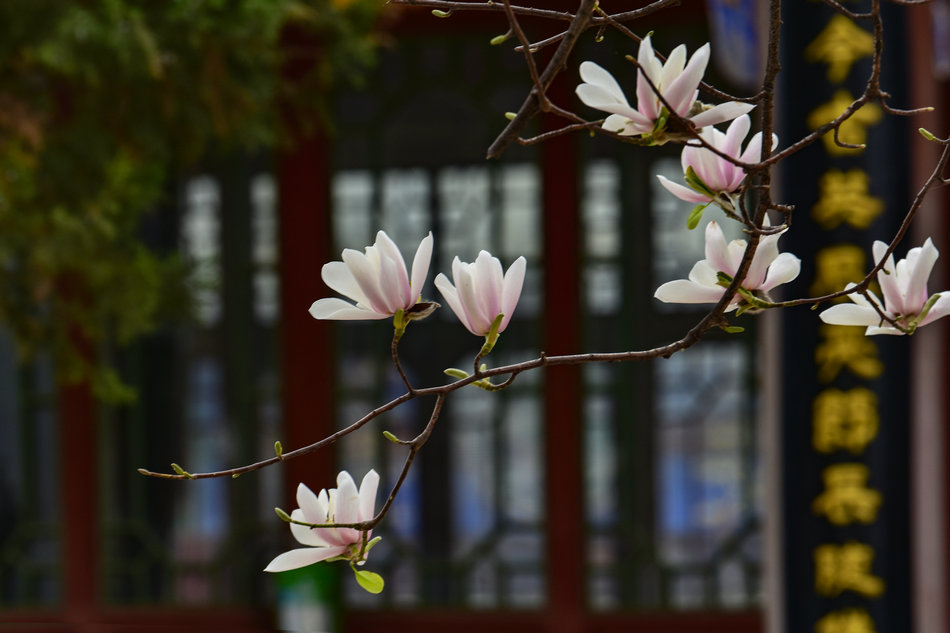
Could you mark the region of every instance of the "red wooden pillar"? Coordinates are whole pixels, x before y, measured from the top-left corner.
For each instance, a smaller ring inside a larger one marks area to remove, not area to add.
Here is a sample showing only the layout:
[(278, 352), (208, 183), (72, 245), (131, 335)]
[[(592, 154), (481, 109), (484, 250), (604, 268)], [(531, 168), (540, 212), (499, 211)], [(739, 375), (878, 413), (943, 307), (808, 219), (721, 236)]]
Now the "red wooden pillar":
[[(320, 277), (320, 266), (336, 257), (331, 253), (330, 198), (330, 170), (327, 138), (319, 131), (311, 130), (294, 119), (293, 112), (285, 112), (284, 121), (295, 136), (290, 147), (279, 154), (276, 167), (279, 196), (279, 231), (282, 325), (281, 340), (284, 432), (283, 445), (287, 451), (307, 445), (333, 433), (333, 359), (330, 326), (311, 317), (308, 310), (312, 302), (326, 293)], [(295, 490), (299, 482), (309, 482), (318, 489), (333, 486), (334, 461), (332, 452), (326, 451), (316, 456), (300, 458), (285, 463), (286, 504), (295, 508)], [(313, 67), (321, 48), (311, 35), (288, 29), (283, 34), (282, 47), (290, 54), (284, 73), (291, 80), (301, 77)]]
[(84, 382), (59, 387), (60, 461), (60, 481), (62, 498), (60, 524), (62, 540), (64, 619), (72, 633), (97, 633), (102, 630), (98, 622), (100, 576), (98, 531), (100, 514), (98, 492), (98, 431), (95, 402), (88, 384)]
[[(581, 375), (579, 366), (550, 367), (545, 371), (546, 469), (548, 597), (547, 630), (551, 633), (577, 633), (583, 630), (585, 615), (585, 554), (582, 459), (583, 437), (581, 410)], [(576, 353), (581, 347), (581, 301), (580, 284), (581, 266), (578, 170), (575, 136), (569, 134), (543, 144), (541, 155), (542, 177), (545, 321), (542, 349), (549, 355)], [(564, 122), (556, 119), (548, 122), (552, 129)], [(553, 95), (555, 102), (565, 102), (561, 95)]]

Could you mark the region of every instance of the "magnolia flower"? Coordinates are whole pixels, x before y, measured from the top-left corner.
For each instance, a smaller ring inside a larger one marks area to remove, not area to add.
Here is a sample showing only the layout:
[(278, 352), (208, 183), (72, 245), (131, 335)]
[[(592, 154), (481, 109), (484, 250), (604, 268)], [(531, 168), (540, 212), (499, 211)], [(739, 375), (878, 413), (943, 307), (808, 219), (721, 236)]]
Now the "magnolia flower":
[[(738, 190), (746, 174), (742, 168), (702, 146), (688, 144), (682, 149), (681, 162), (688, 187), (672, 182), (661, 175), (657, 175), (658, 180), (670, 193), (687, 202), (700, 203), (715, 202), (726, 207), (729, 212), (734, 211), (736, 204), (731, 195)], [(759, 161), (762, 147), (762, 133), (756, 133), (742, 151), (741, 144), (750, 129), (751, 123), (748, 115), (744, 114), (733, 120), (725, 134), (712, 126), (700, 130), (700, 135), (709, 145), (742, 163), (755, 163)], [(772, 147), (777, 144), (778, 137), (773, 135)]]
[[(870, 300), (857, 292), (847, 296), (854, 302), (835, 305), (825, 310), (818, 316), (828, 324), (867, 326), (866, 335), (887, 334), (899, 335), (912, 332), (917, 328), (950, 314), (950, 295), (947, 291), (931, 295), (927, 292), (927, 281), (939, 254), (929, 237), (922, 247), (911, 248), (904, 259), (899, 260), (895, 266), (893, 256), (889, 255), (882, 270), (877, 273), (877, 279), (884, 297), (883, 303), (869, 290)], [(880, 262), (887, 249), (887, 243), (875, 241), (872, 250), (876, 263)], [(886, 321), (872, 304), (872, 300), (886, 317), (898, 324), (899, 328)], [(848, 283), (847, 288), (852, 288), (856, 284)]]
[(379, 477), (375, 470), (370, 470), (363, 479), (358, 492), (352, 477), (347, 471), (341, 471), (336, 479), (338, 487), (328, 490), (322, 489), (318, 497), (303, 482), (298, 486), (296, 498), (299, 506), (290, 516), (290, 527), (292, 534), (296, 540), (307, 547), (294, 549), (279, 555), (270, 562), (264, 571), (279, 572), (294, 569), (330, 559), (343, 559), (362, 564), (369, 549), (375, 542), (367, 542), (372, 533), (352, 528), (320, 528), (300, 524), (355, 523), (371, 520), (374, 516), (374, 509)]
[(625, 136), (642, 135), (649, 136), (654, 143), (661, 144), (670, 139), (662, 133), (669, 113), (658, 95), (657, 90), (676, 114), (689, 120), (698, 128), (730, 120), (751, 110), (753, 105), (730, 101), (710, 108), (697, 101), (698, 89), (710, 56), (710, 47), (708, 43), (698, 49), (686, 64), (686, 49), (684, 45), (677, 46), (663, 64), (655, 57), (649, 34), (641, 42), (638, 55), (637, 90), (637, 108), (630, 106), (620, 86), (611, 74), (593, 62), (582, 62), (579, 71), (583, 82), (575, 90), (581, 101), (593, 108), (610, 113), (602, 127), (607, 130)]
[[(660, 286), (655, 293), (655, 298), (668, 303), (716, 303), (722, 296), (726, 288), (720, 284), (718, 272), (734, 277), (740, 265), (746, 246), (745, 240), (733, 240), (727, 244), (721, 228), (715, 221), (707, 223), (705, 238), (705, 259), (696, 263), (691, 270), (687, 279), (671, 281)], [(799, 258), (789, 253), (779, 253), (777, 242), (783, 232), (762, 237), (741, 287), (750, 294), (767, 300), (767, 292), (779, 285), (793, 280), (799, 275), (801, 262)], [(737, 293), (727, 311), (735, 309), (744, 298)]]
[(441, 272), (435, 279), (435, 284), (450, 307), (465, 327), (475, 335), (490, 336), (494, 320), (503, 315), (495, 335), (506, 329), (520, 296), (526, 269), (525, 257), (519, 257), (503, 276), (501, 262), (483, 249), (473, 263), (463, 263), (456, 256), (453, 261), (452, 270), (455, 287)]
[(421, 241), (414, 258), (410, 277), (399, 249), (384, 231), (378, 231), (374, 245), (365, 248), (365, 254), (353, 249), (343, 249), (342, 262), (336, 261), (325, 264), (322, 269), (321, 277), (330, 288), (354, 301), (356, 306), (338, 298), (324, 298), (313, 303), (309, 311), (314, 318), (341, 320), (382, 319), (394, 316), (399, 310), (408, 311), (420, 301), (420, 291), (426, 280), (433, 247), (433, 240), (431, 232)]

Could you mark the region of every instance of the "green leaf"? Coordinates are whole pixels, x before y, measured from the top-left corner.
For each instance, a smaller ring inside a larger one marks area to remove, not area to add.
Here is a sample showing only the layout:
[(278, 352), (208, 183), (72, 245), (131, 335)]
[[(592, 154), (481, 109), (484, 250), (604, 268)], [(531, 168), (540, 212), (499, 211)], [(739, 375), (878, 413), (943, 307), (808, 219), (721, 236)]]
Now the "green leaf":
[(693, 208), (688, 217), (687, 224), (688, 229), (691, 230), (695, 229), (698, 225), (703, 215), (705, 209), (709, 203), (701, 204)]
[(378, 594), (384, 589), (384, 580), (379, 574), (363, 570), (358, 570), (354, 568), (356, 579), (360, 586), (369, 593)]
[(740, 326), (724, 326), (720, 328), (725, 332), (731, 334), (740, 333), (745, 331), (745, 328)]
[(937, 141), (936, 136), (925, 128), (921, 127), (918, 130), (921, 135), (927, 140), (932, 141)]

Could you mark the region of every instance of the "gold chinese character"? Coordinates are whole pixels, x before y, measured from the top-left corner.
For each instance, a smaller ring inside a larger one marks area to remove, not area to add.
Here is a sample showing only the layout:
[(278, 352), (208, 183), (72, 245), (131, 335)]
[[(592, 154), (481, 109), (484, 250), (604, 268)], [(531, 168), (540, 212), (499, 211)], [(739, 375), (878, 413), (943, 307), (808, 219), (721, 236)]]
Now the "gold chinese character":
[(871, 33), (864, 30), (842, 15), (837, 13), (827, 24), (821, 33), (805, 49), (805, 59), (811, 63), (823, 62), (828, 64), (828, 81), (838, 83), (845, 79), (852, 65), (861, 58), (873, 55), (874, 49), (874, 39)]
[(813, 447), (817, 452), (828, 453), (838, 450), (847, 450), (854, 454), (860, 454), (876, 436), (879, 428), (879, 419), (876, 394), (867, 388), (860, 387), (845, 391), (834, 389), (827, 389), (818, 394), (813, 403)]
[(833, 229), (843, 221), (858, 229), (867, 229), (871, 223), (883, 210), (883, 201), (876, 197), (869, 195), (868, 189), (869, 181), (868, 175), (860, 169), (853, 169), (847, 172), (834, 169), (824, 174), (820, 181), (820, 198), (812, 209), (812, 216), (823, 229)]
[(878, 577), (874, 576), (871, 569), (875, 551), (871, 546), (855, 542), (849, 542), (842, 545), (820, 545), (814, 549), (815, 569), (815, 591), (822, 596), (836, 596), (847, 590), (862, 594), (867, 597), (877, 597), (884, 593), (884, 581)]
[[(840, 142), (858, 145), (865, 145), (867, 133), (866, 127), (877, 123), (883, 116), (881, 108), (873, 103), (867, 103), (840, 124), (837, 138)], [(814, 130), (840, 116), (846, 109), (850, 107), (854, 100), (847, 90), (841, 89), (836, 92), (830, 101), (818, 107), (808, 115), (807, 123), (810, 129)], [(860, 152), (861, 148), (848, 148), (837, 145), (834, 139), (834, 131), (830, 130), (823, 137), (827, 153), (834, 155), (845, 155)]]
[(815, 296), (843, 290), (848, 282), (860, 282), (865, 276), (865, 268), (866, 254), (861, 247), (851, 244), (840, 244), (822, 249), (815, 255), (815, 278), (811, 287), (811, 291)]
[(815, 633), (876, 633), (874, 623), (867, 611), (863, 609), (844, 609), (830, 613), (819, 620), (815, 626)]
[(847, 463), (830, 466), (824, 469), (822, 475), (826, 490), (813, 501), (813, 512), (825, 515), (830, 522), (836, 525), (846, 525), (857, 521), (865, 524), (874, 522), (881, 500), (881, 493), (866, 486), (870, 471), (862, 464)]
[(831, 382), (845, 366), (859, 378), (872, 379), (881, 375), (883, 371), (883, 364), (877, 356), (877, 347), (872, 340), (864, 335), (864, 329), (853, 326), (831, 325), (823, 324), (819, 331), (824, 340), (815, 348), (815, 359), (818, 366), (817, 377), (823, 383)]

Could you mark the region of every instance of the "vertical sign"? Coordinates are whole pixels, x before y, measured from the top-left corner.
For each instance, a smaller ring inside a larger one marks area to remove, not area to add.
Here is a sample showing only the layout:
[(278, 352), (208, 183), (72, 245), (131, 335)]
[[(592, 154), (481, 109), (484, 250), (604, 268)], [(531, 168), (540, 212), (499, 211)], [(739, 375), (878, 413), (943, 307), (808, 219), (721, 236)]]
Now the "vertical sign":
[[(865, 336), (863, 327), (824, 325), (813, 310), (798, 308), (783, 312), (783, 459), (785, 630), (789, 633), (882, 633), (911, 631), (909, 519), (909, 341), (903, 336)], [(781, 172), (781, 201), (795, 205), (792, 230), (783, 238), (783, 248), (802, 257), (802, 273), (785, 297), (813, 296), (834, 292), (863, 277), (872, 266), (871, 245), (875, 239), (889, 241), (908, 204), (908, 121), (885, 115), (879, 104), (866, 104), (839, 128), (840, 141), (867, 146), (862, 150), (841, 148), (830, 133), (785, 163)], [(786, 146), (840, 115), (863, 90), (871, 68), (874, 42), (869, 21), (854, 21), (817, 2), (788, 3), (784, 16), (781, 146)], [(883, 89), (893, 94), (893, 105), (906, 106), (906, 61), (901, 40), (903, 25), (901, 11), (888, 11)], [(868, 2), (845, 2), (850, 10), (866, 11)], [(898, 257), (907, 251), (906, 243), (897, 250)]]

